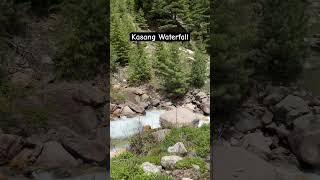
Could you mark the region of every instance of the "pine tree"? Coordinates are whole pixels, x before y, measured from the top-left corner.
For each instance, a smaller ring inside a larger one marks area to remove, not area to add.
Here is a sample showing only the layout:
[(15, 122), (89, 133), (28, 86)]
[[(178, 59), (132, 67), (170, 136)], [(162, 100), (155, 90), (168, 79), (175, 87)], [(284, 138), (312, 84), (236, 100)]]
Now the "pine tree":
[[(159, 75), (162, 81), (162, 86), (163, 86), (166, 93), (170, 98), (175, 99), (180, 97), (184, 95), (187, 91), (188, 85), (187, 80), (188, 82), (188, 75), (185, 71), (183, 60), (181, 59), (181, 55), (178, 44), (169, 44), (169, 47), (167, 52), (166, 49), (162, 49), (162, 52), (158, 53), (158, 63), (160, 64), (159, 69)], [(168, 56), (165, 59), (164, 55), (168, 52)]]
[(129, 67), (129, 83), (132, 85), (140, 85), (143, 83), (147, 82), (151, 77), (150, 63), (149, 62), (146, 53), (142, 44), (140, 44), (137, 48), (135, 45), (130, 48), (129, 64), (128, 69)]
[(306, 36), (307, 32), (308, 19), (306, 10), (307, 4), (304, 0), (276, 0), (268, 1), (264, 0), (262, 3), (262, 21), (259, 23), (258, 42), (257, 46), (258, 50), (256, 61), (256, 74), (264, 79), (276, 82), (288, 83), (296, 80), (300, 75), (304, 61), (306, 52), (306, 44), (304, 40)]
[(201, 88), (204, 85), (207, 78), (207, 66), (208, 68), (207, 58), (203, 52), (200, 52), (202, 51), (198, 49), (195, 51), (195, 55), (194, 60), (192, 64), (190, 78), (191, 82), (191, 86), (192, 85), (197, 88)]
[(146, 19), (143, 17), (145, 16), (143, 10), (140, 8), (136, 14), (136, 21), (141, 29), (147, 29), (148, 27)]
[[(210, 41), (210, 51), (213, 63), (213, 70), (214, 74), (212, 75), (214, 80), (212, 93), (214, 98), (213, 102), (220, 102), (215, 104), (215, 112), (218, 114), (230, 113), (231, 109), (237, 108), (242, 98), (247, 91), (248, 85), (248, 77), (250, 72), (246, 65), (246, 61), (249, 55), (251, 48), (249, 43), (252, 38), (251, 35), (255, 33), (249, 30), (252, 30), (248, 25), (248, 21), (240, 21), (244, 19), (243, 14), (244, 10), (241, 1), (217, 0), (213, 7), (214, 17), (215, 17), (212, 29)], [(241, 33), (238, 33), (240, 29)]]
[(106, 19), (107, 11), (107, 6), (104, 0), (98, 0), (94, 1), (88, 0), (66, 0), (61, 6), (63, 15), (65, 16), (65, 25), (64, 34), (60, 36), (63, 37), (59, 52), (56, 58), (57, 69), (61, 77), (75, 79), (88, 79), (96, 75), (99, 71), (102, 65), (105, 65), (107, 41), (106, 37), (107, 17)]

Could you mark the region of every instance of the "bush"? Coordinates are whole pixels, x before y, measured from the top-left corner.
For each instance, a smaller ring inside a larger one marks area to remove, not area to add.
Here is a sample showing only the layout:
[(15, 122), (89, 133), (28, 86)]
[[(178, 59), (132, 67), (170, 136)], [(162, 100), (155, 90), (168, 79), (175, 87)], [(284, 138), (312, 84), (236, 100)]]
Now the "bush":
[(203, 173), (206, 173), (208, 170), (206, 164), (204, 160), (200, 158), (191, 158), (187, 157), (189, 158), (185, 158), (182, 160), (177, 162), (176, 167), (179, 169), (188, 169), (193, 168), (193, 165), (198, 165), (200, 167), (200, 171)]
[(166, 137), (163, 143), (162, 144), (162, 148), (165, 152), (169, 146), (173, 146), (175, 143), (179, 142), (183, 142), (185, 145), (188, 151), (195, 151), (197, 155), (203, 158), (207, 157), (210, 151), (210, 127), (206, 125), (205, 125), (200, 128), (187, 127), (179, 128), (172, 129), (172, 130)]

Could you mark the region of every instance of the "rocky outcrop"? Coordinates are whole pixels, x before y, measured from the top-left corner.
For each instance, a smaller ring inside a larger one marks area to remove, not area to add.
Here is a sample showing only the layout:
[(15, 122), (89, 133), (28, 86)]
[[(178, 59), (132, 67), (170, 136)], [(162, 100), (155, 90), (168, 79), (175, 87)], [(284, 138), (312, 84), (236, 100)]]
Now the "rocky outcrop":
[(1, 143), (0, 150), (0, 165), (4, 164), (10, 161), (15, 156), (19, 153), (20, 153), (24, 146), (26, 142), (20, 137), (15, 135), (5, 134), (0, 134), (0, 145)]
[(187, 149), (186, 148), (182, 142), (178, 142), (174, 145), (167, 148), (169, 149), (167, 149), (168, 153), (173, 154), (180, 155), (184, 155), (188, 153)]

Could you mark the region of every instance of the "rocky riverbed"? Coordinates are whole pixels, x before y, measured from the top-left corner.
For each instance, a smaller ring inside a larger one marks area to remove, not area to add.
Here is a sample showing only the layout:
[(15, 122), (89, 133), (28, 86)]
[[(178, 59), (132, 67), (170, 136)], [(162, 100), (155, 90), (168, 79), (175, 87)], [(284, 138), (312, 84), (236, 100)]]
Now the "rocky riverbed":
[(320, 178), (317, 174), (320, 166), (319, 132), (320, 128), (320, 99), (304, 89), (255, 84), (250, 95), (235, 115), (233, 120), (228, 123), (224, 123), (224, 128), (220, 128), (221, 138), (213, 143), (213, 169), (216, 179), (239, 179), (243, 180), (252, 179), (264, 179), (268, 180), (279, 179), (287, 180), (298, 179), (302, 179), (311, 180)]

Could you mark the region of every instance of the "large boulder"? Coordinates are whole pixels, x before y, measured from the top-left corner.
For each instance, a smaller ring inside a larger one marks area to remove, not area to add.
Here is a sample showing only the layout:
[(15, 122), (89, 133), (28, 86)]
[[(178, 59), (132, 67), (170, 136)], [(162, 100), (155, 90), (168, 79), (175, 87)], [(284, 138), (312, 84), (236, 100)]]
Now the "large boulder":
[(254, 130), (262, 126), (261, 120), (259, 119), (255, 116), (247, 112), (244, 111), (239, 113), (236, 116), (235, 128), (239, 131), (241, 132), (245, 132), (249, 131)]
[(242, 148), (238, 147), (229, 147), (222, 145), (218, 145), (213, 148), (213, 155), (214, 155), (213, 159), (214, 179), (221, 180), (277, 180), (277, 176), (274, 169), (272, 165), (252, 153), (247, 151)]
[(76, 91), (73, 92), (73, 98), (85, 104), (85, 105), (89, 105), (94, 106), (104, 104), (106, 100), (105, 99), (106, 93), (101, 90), (97, 87), (96, 86), (92, 86), (89, 82), (85, 83), (82, 83), (75, 86), (77, 86)]
[(162, 127), (165, 128), (181, 127), (186, 126), (194, 126), (197, 120), (197, 118), (196, 114), (195, 114), (189, 110), (188, 109), (179, 107), (180, 108), (175, 108), (160, 115), (160, 122)]
[(260, 132), (255, 132), (257, 133), (252, 133), (248, 134), (243, 137), (243, 147), (247, 148), (246, 149), (255, 153), (261, 157), (265, 159), (268, 159), (266, 158), (270, 157), (271, 151), (270, 146), (272, 143), (272, 139), (268, 137), (266, 137)]
[(67, 167), (74, 167), (78, 165), (78, 164), (77, 160), (73, 157), (64, 149), (60, 143), (53, 141), (45, 143), (42, 151), (35, 164), (37, 166), (45, 167), (48, 168)]
[(133, 117), (137, 114), (135, 112), (131, 110), (132, 109), (127, 106), (126, 106), (122, 109), (121, 114), (123, 116), (125, 116), (131, 118), (129, 117)]
[(276, 115), (277, 115), (276, 119), (281, 121), (282, 120), (288, 121), (292, 121), (293, 119), (298, 117), (309, 112), (310, 112), (310, 110), (306, 101), (299, 97), (297, 96), (289, 95), (285, 98), (275, 106)]
[(107, 147), (104, 141), (98, 138), (93, 139), (89, 139), (76, 133), (70, 129), (65, 127), (61, 127), (61, 128), (55, 130), (51, 130), (47, 133), (45, 138), (42, 138), (42, 141), (56, 141), (60, 142), (67, 151), (71, 153), (74, 157), (78, 159), (82, 159), (85, 162), (91, 163), (92, 162), (102, 163), (106, 161), (105, 160), (107, 156), (107, 151), (108, 151)]
[(136, 112), (142, 114), (145, 112), (145, 108), (142, 106), (129, 102), (127, 102), (127, 104), (130, 108), (131, 109)]
[(306, 164), (319, 169), (320, 167), (320, 131), (319, 124), (316, 126), (319, 128), (315, 129), (317, 128), (312, 129), (311, 127), (307, 129), (303, 130), (299, 129), (298, 130), (294, 130), (288, 137), (289, 144), (291, 149), (296, 156), (299, 161), (303, 164)]
[(21, 137), (14, 135), (4, 134), (0, 134), (0, 165), (7, 163), (10, 160), (21, 151), (26, 143), (25, 142)]

